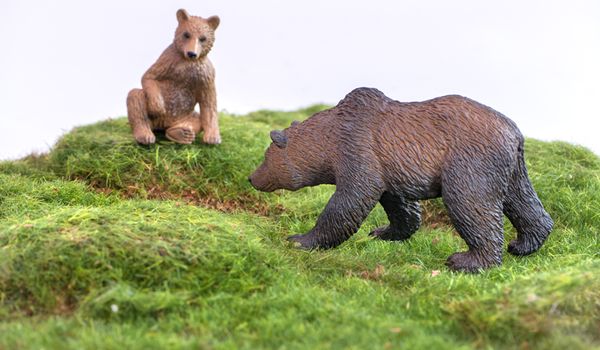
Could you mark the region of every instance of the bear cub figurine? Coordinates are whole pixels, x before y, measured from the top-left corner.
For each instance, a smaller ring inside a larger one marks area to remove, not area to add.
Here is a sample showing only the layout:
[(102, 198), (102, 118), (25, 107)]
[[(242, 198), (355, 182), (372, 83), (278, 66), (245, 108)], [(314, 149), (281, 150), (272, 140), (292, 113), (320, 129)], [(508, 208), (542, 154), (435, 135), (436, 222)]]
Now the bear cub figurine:
[(446, 264), (452, 270), (474, 272), (501, 264), (503, 243), (503, 214), (507, 216), (517, 231), (517, 238), (508, 244), (508, 252), (519, 256), (531, 254), (541, 247), (553, 227), (553, 221), (543, 207), (529, 180), (523, 154), (524, 139), (514, 122), (493, 109), (461, 96), (445, 96), (422, 102), (403, 103), (390, 99), (377, 89), (359, 88), (351, 92), (333, 108), (315, 114), (301, 123), (295, 122), (284, 131), (271, 131), (272, 143), (266, 151), (264, 161), (248, 179), (255, 189), (268, 192), (278, 189), (297, 190), (304, 187), (322, 184), (335, 184), (337, 188), (311, 231), (287, 238), (306, 249), (335, 247), (357, 232), (362, 222), (378, 202), (383, 206), (390, 223), (369, 233), (379, 239), (395, 241), (407, 240), (420, 226), (420, 209), (418, 200), (442, 197), (453, 224), (468, 247), (468, 251), (455, 253), (449, 257)]
[[(221, 142), (218, 120), (215, 83), (215, 71), (211, 62), (207, 57), (214, 43), (216, 30), (220, 22), (219, 17), (213, 16), (206, 19), (190, 15), (181, 8), (176, 14), (178, 23), (173, 43), (165, 49), (158, 59), (145, 73), (142, 78), (142, 89), (134, 89), (129, 92), (127, 99), (128, 117), (136, 142), (146, 145), (155, 143), (156, 139), (153, 131), (164, 131), (167, 138), (179, 144), (191, 144), (199, 132), (203, 130), (203, 142), (209, 144), (217, 144)], [(200, 109), (200, 113), (193, 111), (198, 102)]]

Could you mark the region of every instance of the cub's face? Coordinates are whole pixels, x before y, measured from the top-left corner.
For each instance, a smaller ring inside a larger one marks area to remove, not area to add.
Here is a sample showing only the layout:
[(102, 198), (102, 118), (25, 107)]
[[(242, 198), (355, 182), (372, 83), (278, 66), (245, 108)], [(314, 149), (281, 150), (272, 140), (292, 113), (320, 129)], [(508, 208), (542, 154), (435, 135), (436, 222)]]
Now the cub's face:
[(212, 16), (206, 19), (195, 16), (190, 16), (185, 10), (181, 9), (177, 11), (178, 26), (175, 33), (174, 43), (177, 48), (184, 58), (190, 60), (195, 60), (206, 56), (210, 51), (213, 45), (215, 38), (214, 33), (220, 22), (219, 16)]
[(254, 188), (260, 191), (269, 192), (279, 189), (285, 189), (295, 191), (302, 187), (302, 180), (298, 170), (288, 155), (288, 138), (284, 131), (272, 131), (270, 135), (273, 142), (269, 147), (265, 153), (265, 158), (263, 162), (248, 179)]

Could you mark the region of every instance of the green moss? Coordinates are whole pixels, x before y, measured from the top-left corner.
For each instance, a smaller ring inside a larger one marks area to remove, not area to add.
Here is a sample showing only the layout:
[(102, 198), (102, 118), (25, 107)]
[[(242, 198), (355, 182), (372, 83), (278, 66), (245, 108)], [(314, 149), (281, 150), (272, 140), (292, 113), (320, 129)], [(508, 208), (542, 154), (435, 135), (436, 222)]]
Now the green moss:
[[(292, 192), (256, 193), (245, 178), (261, 162), (270, 129), (286, 127), (293, 119), (302, 119), (325, 107), (317, 106), (294, 112), (259, 111), (246, 116), (222, 115), (223, 144), (216, 147), (200, 145), (180, 146), (162, 139), (155, 146), (141, 147), (133, 143), (126, 120), (121, 118), (77, 128), (64, 136), (49, 154), (0, 164), (0, 348), (73, 348), (189, 349), (206, 348), (483, 348), (582, 349), (600, 347), (600, 158), (584, 148), (563, 143), (526, 140), (526, 159), (533, 184), (557, 226), (540, 252), (521, 258), (505, 254), (503, 266), (475, 275), (452, 273), (443, 266), (450, 253), (467, 248), (449, 225), (426, 225), (407, 242), (394, 243), (371, 240), (366, 233), (388, 221), (379, 205), (365, 222), (359, 232), (336, 250), (308, 252), (296, 250), (284, 239), (287, 235), (309, 231), (335, 187), (323, 186)], [(443, 215), (443, 205), (438, 201), (426, 207), (429, 216)], [(514, 238), (515, 232), (507, 221), (506, 242)]]
[[(106, 300), (106, 292), (115, 295), (114, 283), (130, 285), (133, 289), (147, 290), (190, 291), (187, 302), (209, 292), (234, 292), (241, 295), (265, 287), (271, 273), (262, 266), (278, 265), (277, 257), (270, 252), (255, 232), (261, 225), (245, 215), (234, 217), (191, 206), (176, 206), (169, 203), (158, 205), (146, 202), (125, 202), (107, 207), (92, 208), (77, 206), (65, 208), (56, 208), (50, 213), (35, 219), (13, 224), (0, 233), (0, 244), (7, 252), (0, 257), (0, 287), (2, 297), (9, 306), (36, 312), (46, 312), (80, 303), (82, 297), (99, 294)], [(185, 298), (180, 303), (187, 304)]]

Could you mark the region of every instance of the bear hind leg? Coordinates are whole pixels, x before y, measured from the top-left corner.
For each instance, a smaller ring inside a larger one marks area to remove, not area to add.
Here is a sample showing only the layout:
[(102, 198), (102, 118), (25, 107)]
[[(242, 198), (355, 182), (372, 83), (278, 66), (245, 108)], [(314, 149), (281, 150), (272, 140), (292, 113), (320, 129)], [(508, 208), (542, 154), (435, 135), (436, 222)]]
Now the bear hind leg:
[(417, 231), (421, 223), (421, 209), (418, 201), (410, 201), (398, 196), (393, 195), (386, 191), (379, 201), (384, 209), (390, 222), (389, 226), (384, 226), (376, 229), (368, 235), (384, 240), (397, 241), (401, 241), (410, 238), (413, 233)]
[(530, 254), (538, 250), (542, 245), (551, 231), (553, 226), (553, 221), (544, 208), (529, 180), (524, 162), (520, 159), (519, 164), (510, 182), (504, 201), (504, 213), (509, 219), (517, 231), (517, 238), (509, 243), (508, 248), (508, 252), (514, 255), (521, 256)]
[(127, 99), (127, 103), (128, 119), (135, 139), (139, 144), (147, 145), (155, 143), (156, 138), (152, 130), (152, 123), (148, 117), (146, 96), (142, 89), (134, 89), (129, 92)]

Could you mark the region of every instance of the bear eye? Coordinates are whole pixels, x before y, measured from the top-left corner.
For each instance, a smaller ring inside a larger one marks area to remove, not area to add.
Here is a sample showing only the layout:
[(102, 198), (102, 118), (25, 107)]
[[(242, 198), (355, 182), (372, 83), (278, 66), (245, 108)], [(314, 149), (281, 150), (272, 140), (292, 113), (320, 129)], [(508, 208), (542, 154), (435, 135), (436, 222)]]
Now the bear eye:
[(205, 42), (207, 40), (206, 36), (202, 36), (200, 37), (199, 38), (200, 43), (201, 42)]
[(185, 39), (190, 39), (191, 35), (189, 34), (191, 33), (185, 32), (184, 31), (183, 36)]

